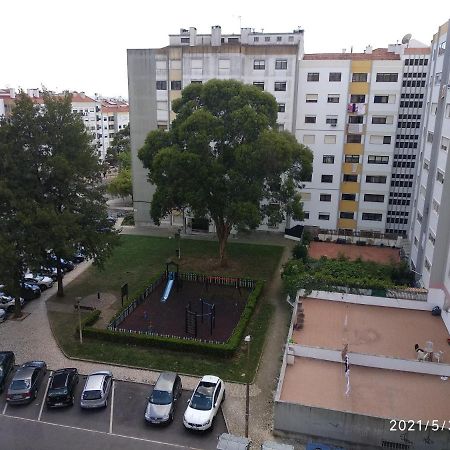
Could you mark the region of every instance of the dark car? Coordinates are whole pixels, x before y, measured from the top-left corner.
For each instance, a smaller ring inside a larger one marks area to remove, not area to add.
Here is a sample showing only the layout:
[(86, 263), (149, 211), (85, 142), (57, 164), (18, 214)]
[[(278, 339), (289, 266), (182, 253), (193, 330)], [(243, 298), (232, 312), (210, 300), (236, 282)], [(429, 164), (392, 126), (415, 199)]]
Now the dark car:
[(72, 406), (74, 403), (74, 394), (77, 383), (78, 385), (79, 377), (78, 372), (76, 368), (66, 368), (64, 369), (56, 370), (51, 377), (47, 393), (46, 402), (47, 407)]
[(82, 262), (86, 259), (86, 257), (83, 250), (81, 249), (79, 250), (77, 250), (70, 259), (72, 263), (77, 264), (81, 263)]
[[(73, 262), (67, 260), (62, 258), (60, 258), (60, 262), (61, 268), (64, 272), (68, 272), (73, 270), (75, 266)], [(57, 261), (56, 256), (52, 255), (50, 257), (51, 266), (56, 267), (56, 263)]]
[(14, 369), (15, 361), (15, 354), (11, 351), (2, 351), (0, 354), (0, 392), (3, 392), (6, 382), (8, 376), (10, 372)]
[(6, 400), (9, 404), (18, 404), (29, 403), (34, 400), (37, 396), (39, 388), (45, 376), (48, 367), (44, 361), (31, 361), (24, 364), (17, 369), (8, 388)]
[(38, 298), (41, 294), (41, 290), (38, 285), (30, 283), (24, 282), (21, 287), (20, 295), (23, 299), (27, 301), (32, 300)]
[(155, 424), (167, 423), (173, 421), (176, 406), (182, 392), (182, 385), (180, 377), (177, 373), (171, 372), (162, 372), (159, 376), (157, 381), (150, 395), (145, 413), (145, 421)]

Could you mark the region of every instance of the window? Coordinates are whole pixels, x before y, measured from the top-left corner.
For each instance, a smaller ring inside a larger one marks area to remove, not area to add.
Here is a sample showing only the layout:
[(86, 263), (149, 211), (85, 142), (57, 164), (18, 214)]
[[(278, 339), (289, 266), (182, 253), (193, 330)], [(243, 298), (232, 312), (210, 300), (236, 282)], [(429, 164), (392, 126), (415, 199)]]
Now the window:
[(353, 73), (352, 76), (352, 82), (367, 82), (368, 73)]
[(343, 193), (341, 196), (341, 199), (347, 201), (356, 201), (356, 194)]
[(265, 38), (265, 42), (270, 42), (270, 36), (265, 36), (264, 40)]
[(315, 135), (304, 135), (303, 138), (303, 143), (306, 144), (314, 144), (315, 142)]
[(287, 83), (285, 82), (275, 82), (274, 86), (274, 90), (277, 91), (286, 91), (286, 87)]
[(331, 202), (331, 194), (320, 194), (320, 201), (323, 202)]
[(275, 69), (278, 70), (286, 70), (287, 68), (287, 60), (283, 59), (280, 59), (275, 61)]
[(336, 82), (340, 82), (341, 80), (341, 73), (339, 72), (330, 72), (329, 75), (329, 81)]
[(265, 68), (265, 60), (254, 60), (254, 62), (253, 66), (254, 70), (264, 70)]
[(333, 181), (333, 175), (322, 175), (321, 178), (321, 182), (324, 183), (332, 183)]
[(359, 94), (352, 94), (350, 98), (350, 103), (365, 103), (365, 95)]
[(389, 103), (389, 96), (387, 95), (375, 95), (374, 98), (374, 103)]
[(191, 84), (202, 84), (202, 81), (200, 80), (191, 80)]
[(316, 123), (316, 116), (305, 116), (305, 123)]
[(336, 142), (336, 135), (324, 135), (324, 143), (327, 144), (335, 144)]
[(372, 135), (370, 135), (369, 142), (372, 144), (390, 144), (391, 142), (391, 136)]
[(418, 241), (417, 237), (414, 237), (414, 246), (418, 247), (416, 246), (418, 246)]
[(285, 103), (278, 103), (278, 112), (283, 113), (286, 111), (285, 107)]
[(342, 211), (344, 212), (340, 212), (340, 218), (343, 219), (354, 219), (354, 212), (346, 212)]
[(171, 90), (181, 90), (181, 81), (171, 81)]
[(345, 163), (359, 163), (359, 155), (345, 155)]
[(228, 59), (220, 59), (219, 58), (218, 63), (219, 74), (226, 75), (224, 74), (229, 74), (231, 65), (231, 61)]
[(323, 163), (326, 164), (334, 164), (335, 155), (323, 155)]
[(433, 141), (434, 133), (430, 131), (428, 131), (427, 136), (427, 142), (432, 143)]
[(431, 268), (431, 264), (427, 258), (425, 258), (424, 266), (429, 272)]
[(432, 207), (435, 212), (438, 213), (439, 211), (440, 204), (434, 199), (432, 201)]
[(434, 247), (436, 239), (436, 238), (433, 233), (429, 232), (428, 239), (432, 244)]
[(305, 220), (310, 218), (310, 214), (309, 211), (305, 211), (303, 212), (304, 218)]
[(449, 147), (449, 142), (450, 142), (449, 138), (442, 136), (441, 141), (441, 150), (447, 151)]
[(327, 101), (329, 103), (339, 103), (340, 97), (340, 95), (338, 94), (328, 94)]
[(184, 44), (189, 44), (190, 42), (190, 38), (182, 37), (181, 39), (181, 43)]
[(329, 220), (330, 218), (330, 214), (328, 213), (323, 213), (319, 212), (318, 217), (319, 220)]
[(328, 124), (332, 126), (336, 126), (337, 124), (338, 119), (337, 116), (326, 116), (326, 124)]
[(367, 175), (366, 178), (366, 183), (371, 183), (386, 184), (387, 178), (387, 176), (371, 175)]
[(347, 134), (347, 143), (361, 143), (362, 139), (362, 135), (354, 134)]
[(357, 182), (358, 180), (358, 175), (348, 174), (344, 174), (343, 177), (343, 181), (346, 182)]
[(309, 103), (317, 103), (318, 101), (318, 94), (306, 94), (306, 102)]
[(436, 180), (443, 184), (444, 182), (444, 174), (440, 171), (439, 170), (437, 171)]
[(277, 42), (281, 42), (282, 40), (282, 36), (277, 36)]
[(348, 119), (349, 119), (348, 122), (350, 124), (363, 124), (364, 122), (362, 114), (361, 116), (349, 116)]
[(377, 73), (376, 76), (376, 81), (379, 82), (397, 82), (398, 80), (398, 73)]
[(253, 38), (254, 42), (259, 42), (259, 38), (260, 37), (256, 36)]
[(253, 85), (261, 90), (264, 90), (264, 82), (253, 82)]
[(429, 161), (425, 159), (423, 165), (424, 170), (427, 170), (428, 172), (429, 168)]
[(167, 81), (165, 80), (157, 80), (156, 83), (156, 89), (159, 90), (167, 90)]
[(376, 194), (364, 194), (364, 201), (367, 202), (378, 202), (383, 203), (384, 201), (384, 195)]
[(391, 142), (391, 136), (383, 136), (383, 144), (390, 144)]
[(444, 53), (446, 48), (446, 41), (443, 41), (443, 42), (439, 44), (438, 51), (438, 55), (440, 55)]
[(319, 73), (315, 72), (312, 72), (307, 74), (307, 82), (314, 81), (312, 82), (319, 81)]
[(362, 213), (362, 220), (371, 221), (382, 221), (382, 214), (372, 213)]
[(373, 116), (372, 119), (372, 124), (386, 124), (387, 122), (387, 117), (385, 116)]
[(370, 155), (368, 157), (368, 163), (371, 164), (388, 164), (389, 160), (389, 156)]

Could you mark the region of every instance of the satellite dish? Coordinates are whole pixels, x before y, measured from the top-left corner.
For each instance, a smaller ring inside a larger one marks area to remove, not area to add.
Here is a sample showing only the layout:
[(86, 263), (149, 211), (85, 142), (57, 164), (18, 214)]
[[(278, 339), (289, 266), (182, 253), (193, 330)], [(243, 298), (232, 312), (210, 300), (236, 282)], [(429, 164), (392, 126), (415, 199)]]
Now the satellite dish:
[(408, 44), (410, 40), (412, 37), (413, 36), (409, 33), (405, 35), (402, 39), (402, 44)]

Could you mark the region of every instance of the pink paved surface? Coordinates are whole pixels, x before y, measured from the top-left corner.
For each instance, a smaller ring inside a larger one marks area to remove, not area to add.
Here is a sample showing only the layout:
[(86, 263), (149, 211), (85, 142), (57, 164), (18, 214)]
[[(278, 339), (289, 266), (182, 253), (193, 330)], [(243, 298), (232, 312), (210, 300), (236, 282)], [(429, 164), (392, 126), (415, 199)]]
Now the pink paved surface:
[(281, 396), (282, 401), (341, 411), (345, 411), (378, 417), (419, 420), (427, 420), (438, 419), (442, 424), (445, 420), (447, 425), (450, 418), (450, 407), (448, 401), (450, 397), (450, 379), (442, 381), (439, 376), (417, 374), (356, 366), (351, 366), (350, 373), (351, 390), (349, 396), (345, 397), (345, 380), (343, 364), (306, 358), (296, 357), (294, 365), (287, 366)]
[[(404, 359), (416, 359), (414, 344), (418, 343), (423, 348), (427, 341), (432, 341), (434, 351), (444, 351), (442, 362), (450, 364), (450, 348), (447, 343), (448, 333), (441, 318), (433, 316), (428, 311), (416, 311), (403, 309), (362, 305), (308, 298), (303, 301), (305, 315), (304, 328), (300, 330), (294, 330), (293, 337), (296, 342), (303, 345), (341, 350), (345, 342), (349, 342), (349, 351), (353, 352), (397, 357)], [(347, 327), (345, 330), (345, 319), (347, 313)]]
[(309, 246), (309, 256), (314, 259), (318, 259), (322, 256), (335, 259), (339, 257), (339, 255), (343, 255), (352, 260), (359, 258), (369, 261), (388, 264), (392, 262), (400, 262), (400, 256), (399, 249), (395, 248), (368, 246), (360, 246), (348, 244), (338, 244), (327, 242), (318, 242), (312, 241)]

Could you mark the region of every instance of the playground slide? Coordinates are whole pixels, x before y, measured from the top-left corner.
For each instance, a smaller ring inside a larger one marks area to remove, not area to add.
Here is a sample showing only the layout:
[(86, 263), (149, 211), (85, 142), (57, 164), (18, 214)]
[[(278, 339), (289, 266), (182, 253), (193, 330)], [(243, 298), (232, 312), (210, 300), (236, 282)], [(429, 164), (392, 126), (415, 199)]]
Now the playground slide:
[(167, 301), (174, 283), (174, 277), (170, 275), (172, 275), (172, 273), (169, 273), (169, 278), (161, 300), (163, 302)]

